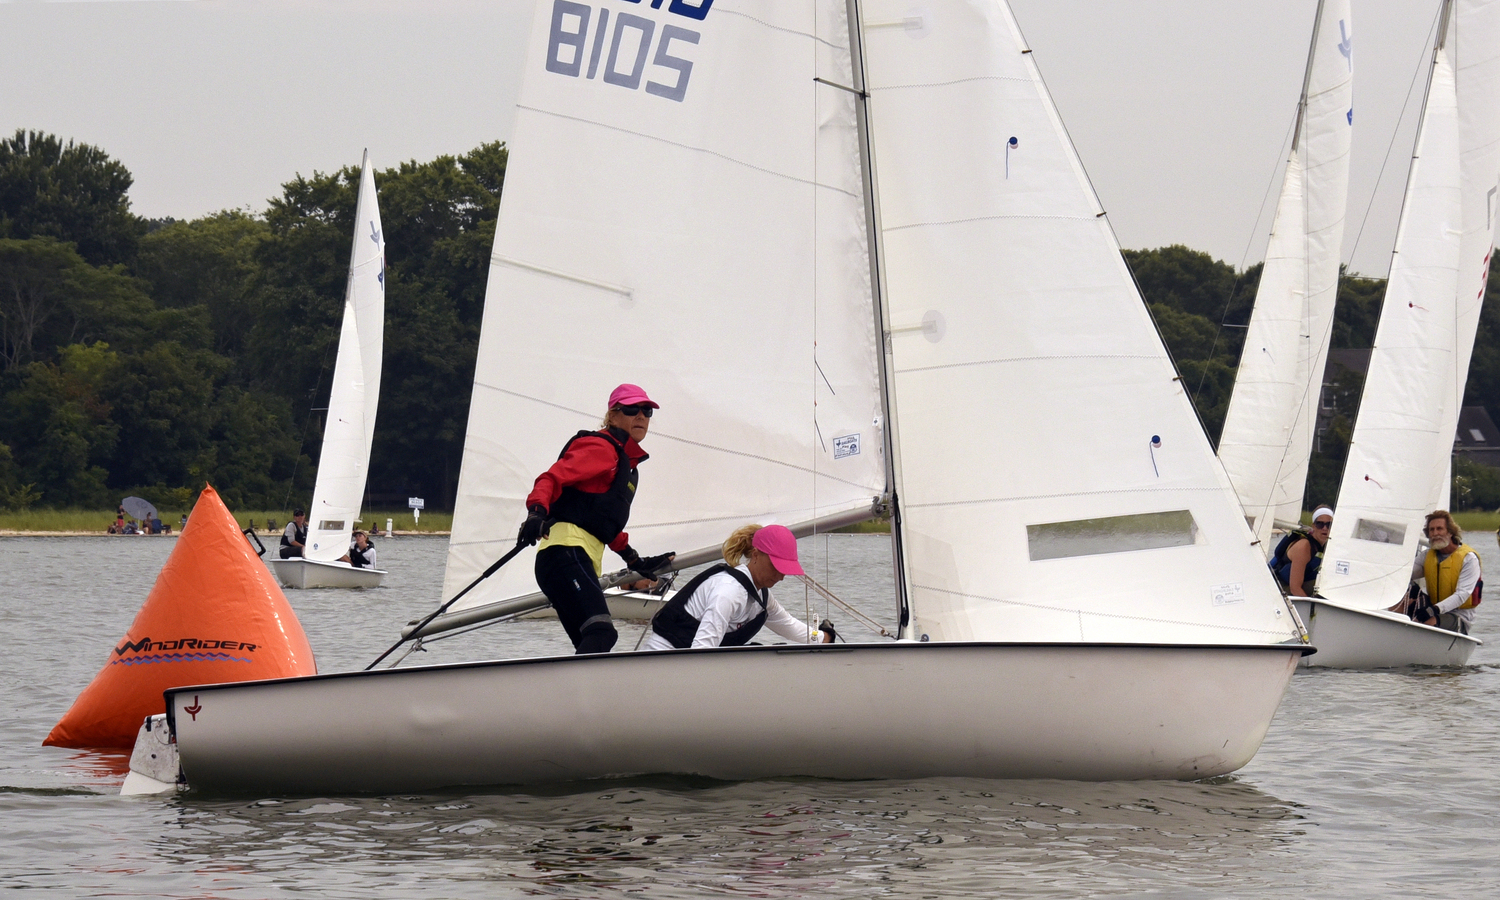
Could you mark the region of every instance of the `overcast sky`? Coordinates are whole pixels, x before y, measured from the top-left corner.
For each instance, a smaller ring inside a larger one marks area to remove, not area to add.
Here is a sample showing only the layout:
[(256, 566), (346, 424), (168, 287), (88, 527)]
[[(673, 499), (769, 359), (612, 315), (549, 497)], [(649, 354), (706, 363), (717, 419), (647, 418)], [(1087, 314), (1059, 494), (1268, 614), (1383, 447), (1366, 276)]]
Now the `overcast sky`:
[[(0, 135), (31, 128), (100, 146), (132, 170), (134, 211), (152, 217), (192, 218), (227, 207), (260, 210), (291, 176), (357, 164), (366, 146), (378, 166), (464, 152), (487, 140), (508, 139), (532, 0), (0, 0)], [(1141, 248), (1183, 243), (1239, 266), (1261, 259), (1308, 47), (1316, 0), (1011, 0), (1018, 20), (1124, 247)], [(1344, 260), (1360, 273), (1385, 276), (1426, 68), (1420, 75), (1400, 132), (1396, 123), (1426, 51), (1438, 0), (1354, 0), (1355, 134)], [(1389, 149), (1390, 157), (1362, 234), (1361, 224)]]

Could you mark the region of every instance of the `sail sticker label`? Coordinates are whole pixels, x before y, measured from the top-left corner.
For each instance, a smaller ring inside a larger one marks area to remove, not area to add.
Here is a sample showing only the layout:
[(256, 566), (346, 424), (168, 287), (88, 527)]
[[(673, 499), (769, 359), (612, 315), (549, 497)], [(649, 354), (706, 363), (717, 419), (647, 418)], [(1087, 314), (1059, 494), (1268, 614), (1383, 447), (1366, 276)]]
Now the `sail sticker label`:
[(1211, 587), (1212, 602), (1214, 606), (1222, 606), (1245, 601), (1245, 593), (1243, 583), (1229, 583)]
[(859, 433), (835, 437), (833, 441), (833, 455), (836, 460), (860, 454), (861, 437)]
[[(685, 98), (694, 61), (682, 55), (700, 42), (701, 34), (697, 31), (621, 10), (612, 15), (610, 8), (568, 0), (554, 0), (545, 66), (546, 71), (568, 77), (580, 77), (636, 91), (644, 85), (646, 93), (678, 102)], [(714, 0), (671, 0), (665, 13), (699, 21), (705, 18)], [(649, 0), (649, 9), (659, 10), (667, 0)], [(626, 0), (645, 12), (644, 0)]]
[(1334, 566), (1335, 575), (1346, 576), (1350, 574), (1350, 563), (1346, 560), (1336, 560)]

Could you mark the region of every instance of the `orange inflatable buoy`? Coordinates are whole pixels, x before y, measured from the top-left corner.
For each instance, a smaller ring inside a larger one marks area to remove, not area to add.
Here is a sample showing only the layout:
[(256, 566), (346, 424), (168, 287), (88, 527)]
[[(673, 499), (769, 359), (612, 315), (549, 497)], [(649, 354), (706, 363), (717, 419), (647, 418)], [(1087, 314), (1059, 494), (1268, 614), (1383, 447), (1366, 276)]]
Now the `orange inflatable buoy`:
[(165, 713), (163, 690), (186, 685), (248, 681), (316, 674), (316, 664), (304, 632), (288, 601), (211, 485), (204, 489), (154, 586), (121, 643), (114, 647), (106, 664), (45, 739), (44, 745), (68, 747), (132, 747), (145, 716)]

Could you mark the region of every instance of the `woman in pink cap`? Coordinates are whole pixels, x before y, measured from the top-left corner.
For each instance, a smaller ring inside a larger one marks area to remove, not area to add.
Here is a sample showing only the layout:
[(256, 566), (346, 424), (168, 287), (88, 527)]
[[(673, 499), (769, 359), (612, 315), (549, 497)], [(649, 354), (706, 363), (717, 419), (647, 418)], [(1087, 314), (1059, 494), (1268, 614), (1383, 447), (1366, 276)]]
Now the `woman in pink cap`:
[(609, 652), (618, 638), (598, 579), (603, 571), (603, 550), (607, 546), (618, 554), (631, 569), (650, 579), (672, 558), (671, 554), (642, 558), (629, 544), (625, 528), (639, 479), (638, 464), (649, 457), (640, 447), (657, 404), (637, 385), (621, 384), (611, 393), (605, 419), (598, 431), (580, 431), (566, 442), (556, 463), (537, 478), (526, 500), (528, 515), (518, 534), (519, 545), (540, 544), (534, 567), (538, 585), (548, 597), (578, 654)]
[(792, 615), (771, 596), (768, 589), (782, 581), (785, 576), (805, 574), (798, 561), (796, 541), (789, 529), (780, 525), (765, 526), (749, 525), (736, 530), (723, 545), (725, 564), (714, 565), (691, 580), (655, 616), (644, 650), (657, 650), (745, 645), (765, 626), (791, 641), (812, 643), (833, 641), (833, 629), (816, 630)]

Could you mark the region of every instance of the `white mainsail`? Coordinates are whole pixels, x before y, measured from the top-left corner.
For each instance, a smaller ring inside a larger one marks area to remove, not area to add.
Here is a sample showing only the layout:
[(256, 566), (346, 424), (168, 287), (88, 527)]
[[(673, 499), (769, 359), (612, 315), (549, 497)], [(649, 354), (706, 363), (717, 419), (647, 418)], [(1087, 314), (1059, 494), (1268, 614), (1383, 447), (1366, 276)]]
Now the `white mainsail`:
[[(847, 86), (851, 80), (844, 0), (723, 4), (677, 0), (659, 11), (557, 0), (539, 5), (521, 96), (490, 275), (444, 591), (451, 598), (514, 544), (527, 493), (573, 432), (600, 427), (609, 391), (622, 382), (640, 384), (661, 406), (652, 423), (628, 532), (643, 555), (716, 546), (737, 526), (750, 522), (792, 524), (870, 507), (886, 490), (861, 174), (852, 95), (814, 79)], [(455, 604), (455, 611), (534, 592), (530, 550)]]
[(361, 508), (378, 405), (382, 363), (384, 311), (384, 241), (372, 168), (366, 150), (362, 164), (344, 312), (313, 499), (309, 510), (306, 558), (325, 562), (337, 560), (348, 552), (352, 530)]
[(1269, 546), (1275, 521), (1296, 522), (1300, 515), (1337, 292), (1348, 183), (1352, 118), (1352, 25), (1348, 0), (1322, 0), (1319, 5), (1295, 132), (1257, 294), (1218, 451), (1261, 547)]
[(995, 0), (950, 0), (913, 11), (901, 2), (865, 4), (871, 121), (891, 329), (903, 534), (915, 637), (932, 640), (1238, 642), (1269, 643), (1295, 638), (1295, 627), (1252, 540), (1243, 515), (1120, 254), (1120, 249), (1007, 6)]
[(1462, 393), (1462, 376), (1455, 373), (1460, 360), (1457, 303), (1465, 207), (1471, 202), (1461, 188), (1458, 97), (1445, 29), (1440, 29), (1378, 329), (1341, 485), (1334, 526), (1319, 575), (1318, 592), (1342, 605), (1365, 609), (1383, 609), (1398, 601), (1408, 582), (1424, 513), (1434, 508), (1442, 494)]

